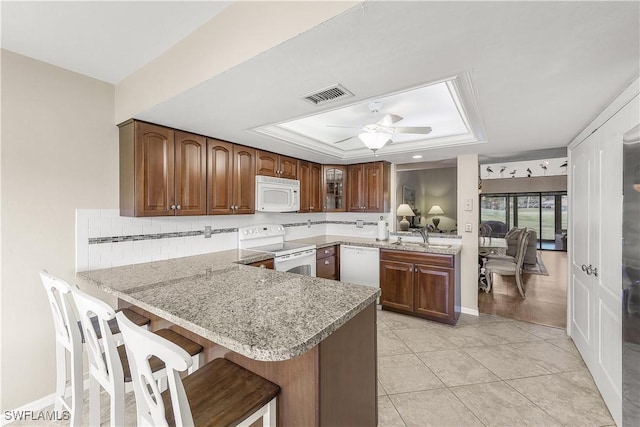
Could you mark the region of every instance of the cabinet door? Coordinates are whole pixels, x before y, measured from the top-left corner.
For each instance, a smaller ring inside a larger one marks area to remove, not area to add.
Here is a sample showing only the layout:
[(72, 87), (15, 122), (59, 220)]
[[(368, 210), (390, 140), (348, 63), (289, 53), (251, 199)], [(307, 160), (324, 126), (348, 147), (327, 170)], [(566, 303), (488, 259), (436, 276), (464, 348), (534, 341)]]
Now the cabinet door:
[(255, 211), (255, 182), (256, 160), (256, 150), (245, 146), (234, 145), (233, 196), (233, 205), (236, 206), (234, 213), (243, 214), (253, 214)]
[(175, 205), (174, 168), (174, 130), (165, 127), (139, 122), (135, 122), (135, 162), (136, 184), (136, 209), (135, 216), (170, 216), (175, 215), (175, 210), (170, 207)]
[(277, 177), (279, 168), (278, 161), (278, 155), (273, 153), (257, 150), (256, 159), (256, 171), (257, 175)]
[(309, 212), (310, 210), (310, 163), (305, 161), (300, 161), (298, 165), (298, 171), (297, 175), (300, 182), (300, 207), (299, 212)]
[(234, 212), (230, 207), (234, 204), (233, 199), (233, 188), (234, 144), (213, 139), (207, 139), (207, 177), (208, 189), (207, 214), (230, 214)]
[(321, 191), (322, 169), (321, 165), (313, 163), (310, 164), (309, 179), (309, 212), (318, 212), (322, 211), (321, 200)]
[(345, 198), (346, 166), (325, 165), (322, 167), (323, 171), (323, 181), (322, 185), (323, 197), (323, 210), (329, 212), (345, 212)]
[(352, 165), (348, 167), (348, 173), (347, 210), (351, 212), (362, 212), (365, 206), (364, 194), (364, 169), (363, 165)]
[(279, 177), (283, 178), (292, 179), (297, 179), (297, 166), (298, 160), (294, 158), (283, 156), (279, 156)]
[(383, 162), (376, 162), (363, 165), (364, 170), (363, 203), (366, 212), (384, 212), (384, 204), (383, 200), (384, 192), (383, 186), (384, 178)]
[(195, 135), (180, 131), (175, 131), (175, 192), (176, 214), (184, 216), (191, 215), (206, 215), (206, 186), (207, 182), (206, 155), (206, 137)]
[(415, 276), (414, 282), (415, 292), (415, 312), (426, 317), (450, 323), (455, 322), (454, 301), (454, 270), (452, 269), (417, 264), (414, 266)]
[(413, 264), (387, 261), (380, 261), (380, 284), (382, 293), (380, 300), (383, 307), (395, 308), (406, 311), (413, 311), (414, 307)]

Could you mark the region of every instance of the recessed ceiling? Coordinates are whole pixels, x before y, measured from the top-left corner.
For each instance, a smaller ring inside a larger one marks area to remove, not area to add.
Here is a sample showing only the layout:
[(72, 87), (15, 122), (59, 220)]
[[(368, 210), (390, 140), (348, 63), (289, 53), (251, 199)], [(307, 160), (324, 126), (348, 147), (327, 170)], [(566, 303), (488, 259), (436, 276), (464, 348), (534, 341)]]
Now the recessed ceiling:
[(226, 8), (232, 1), (162, 1), (158, 2), (142, 1), (70, 1), (66, 2), (44, 1), (2, 1), (0, 5), (2, 20), (2, 48), (110, 83), (117, 83), (163, 52)]
[[(311, 135), (320, 142), (296, 144), (252, 131), (266, 125), (276, 125), (366, 103), (454, 76), (465, 81), (457, 89), (476, 137), (482, 144), (451, 146), (406, 153), (380, 150), (377, 157), (397, 163), (414, 162), (413, 154), (423, 154), (423, 162), (454, 158), (460, 154), (475, 153), (488, 158), (566, 146), (620, 93), (640, 75), (640, 2), (483, 2), (419, 2), (367, 1), (179, 94), (135, 114), (136, 118), (314, 161), (343, 163), (372, 160), (371, 151), (345, 160), (334, 160), (363, 150), (347, 145), (336, 154), (327, 143), (318, 148), (329, 136)], [(98, 72), (111, 70), (104, 62), (101, 50), (112, 36), (115, 44), (140, 43), (153, 50), (157, 36), (125, 24), (127, 8), (142, 4), (161, 15), (165, 2), (128, 3), (124, 2), (46, 2), (48, 12), (6, 16), (7, 3), (3, 1), (3, 37), (6, 25), (29, 28), (19, 36), (37, 44), (49, 57), (39, 56), (16, 42), (8, 49), (109, 81), (118, 81), (123, 76), (98, 77)], [(317, 105), (301, 100), (301, 96), (337, 83), (341, 84), (355, 96)], [(127, 44), (121, 55), (109, 56), (109, 61), (132, 70), (150, 58), (146, 57), (130, 67)], [(94, 49), (75, 49), (76, 41), (57, 42), (68, 39), (69, 32)], [(116, 18), (104, 12), (106, 5), (123, 10)], [(184, 10), (213, 7), (211, 2), (197, 2)], [(203, 22), (215, 13), (212, 9), (199, 14)], [(83, 7), (82, 17), (63, 11)], [(38, 28), (34, 28), (30, 14), (39, 14)], [(183, 3), (171, 14), (179, 16)], [(438, 119), (430, 117), (429, 127)], [(88, 29), (82, 20), (93, 23)], [(399, 113), (408, 119), (411, 113)]]
[[(465, 104), (457, 89), (455, 77), (444, 81), (433, 83), (328, 111), (288, 121), (257, 127), (253, 131), (342, 160), (370, 156), (371, 152), (358, 137), (359, 133), (366, 132), (365, 126), (372, 127), (387, 115), (395, 115), (397, 120), (390, 129), (417, 128), (419, 132), (426, 128), (432, 128), (428, 134), (396, 132), (391, 133), (391, 141), (379, 150), (376, 154), (405, 153), (445, 146), (455, 146), (479, 143), (477, 134), (483, 134), (480, 125), (476, 123), (477, 133), (472, 127), (467, 116)], [(480, 116), (476, 110), (473, 117)]]

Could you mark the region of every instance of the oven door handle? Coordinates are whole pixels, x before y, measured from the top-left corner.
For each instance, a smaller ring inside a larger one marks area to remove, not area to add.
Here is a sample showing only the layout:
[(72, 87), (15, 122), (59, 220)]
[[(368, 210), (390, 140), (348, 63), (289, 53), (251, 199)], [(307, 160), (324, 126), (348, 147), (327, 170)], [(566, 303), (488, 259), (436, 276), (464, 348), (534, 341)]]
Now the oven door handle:
[(315, 255), (316, 249), (311, 249), (313, 250), (308, 250), (301, 252), (279, 256), (275, 257), (278, 259), (283, 260), (288, 260), (286, 261), (292, 260), (303, 257), (306, 257), (311, 255)]

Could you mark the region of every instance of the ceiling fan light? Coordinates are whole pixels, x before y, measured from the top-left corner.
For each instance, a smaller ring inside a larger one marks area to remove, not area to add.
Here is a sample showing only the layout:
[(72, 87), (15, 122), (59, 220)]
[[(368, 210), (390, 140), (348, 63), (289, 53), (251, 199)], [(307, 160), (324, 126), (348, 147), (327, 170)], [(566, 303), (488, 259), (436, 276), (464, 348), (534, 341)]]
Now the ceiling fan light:
[(358, 135), (359, 139), (370, 149), (374, 151), (379, 149), (385, 146), (391, 139), (391, 135), (387, 133), (369, 132), (365, 132)]

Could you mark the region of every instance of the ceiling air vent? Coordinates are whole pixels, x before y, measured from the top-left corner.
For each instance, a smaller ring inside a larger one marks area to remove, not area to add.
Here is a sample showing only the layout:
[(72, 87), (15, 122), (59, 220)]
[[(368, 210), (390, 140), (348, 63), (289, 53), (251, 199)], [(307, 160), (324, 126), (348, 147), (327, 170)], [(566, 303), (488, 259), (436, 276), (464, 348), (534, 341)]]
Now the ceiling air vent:
[(354, 95), (341, 85), (337, 84), (309, 94), (303, 96), (302, 99), (317, 105), (336, 100), (342, 98), (348, 97), (352, 97)]

